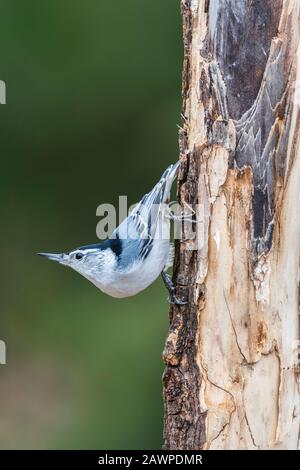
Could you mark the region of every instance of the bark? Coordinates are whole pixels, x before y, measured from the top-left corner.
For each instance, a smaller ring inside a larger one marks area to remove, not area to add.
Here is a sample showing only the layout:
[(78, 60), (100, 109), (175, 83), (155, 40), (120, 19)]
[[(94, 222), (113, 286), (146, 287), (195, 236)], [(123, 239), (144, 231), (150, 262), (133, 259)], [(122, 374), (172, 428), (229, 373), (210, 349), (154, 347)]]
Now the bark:
[(182, 0), (184, 50), (182, 127), (179, 138), (181, 164), (178, 181), (178, 197), (182, 207), (188, 204), (196, 210), (196, 239), (190, 239), (185, 233), (175, 249), (174, 278), (177, 297), (187, 300), (187, 305), (173, 305), (170, 309), (170, 328), (163, 355), (166, 366), (163, 378), (165, 407), (164, 444), (165, 449), (296, 449), (298, 444), (300, 407), (297, 356), (299, 341), (299, 288), (298, 279), (300, 236), (299, 204), (300, 200), (300, 116), (296, 85), (300, 85), (299, 0)]

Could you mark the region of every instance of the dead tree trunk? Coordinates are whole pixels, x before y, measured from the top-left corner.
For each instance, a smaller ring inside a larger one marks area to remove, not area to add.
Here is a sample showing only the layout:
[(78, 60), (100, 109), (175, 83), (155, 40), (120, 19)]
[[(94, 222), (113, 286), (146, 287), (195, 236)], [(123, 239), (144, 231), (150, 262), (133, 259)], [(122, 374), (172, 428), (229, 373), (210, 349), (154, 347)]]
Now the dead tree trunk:
[(174, 269), (176, 295), (188, 301), (187, 305), (173, 305), (170, 311), (170, 329), (164, 352), (165, 370), (163, 379), (165, 408), (164, 445), (166, 449), (297, 449), (299, 433), (299, 388), (297, 364), (297, 350), (299, 343), (299, 291), (298, 278), (300, 235), (300, 119), (299, 104), (300, 70), (300, 4), (299, 0), (182, 0), (184, 47), (182, 129), (180, 133), (180, 167), (178, 190), (179, 201), (183, 205), (188, 204), (196, 210), (196, 240), (184, 236), (177, 246)]

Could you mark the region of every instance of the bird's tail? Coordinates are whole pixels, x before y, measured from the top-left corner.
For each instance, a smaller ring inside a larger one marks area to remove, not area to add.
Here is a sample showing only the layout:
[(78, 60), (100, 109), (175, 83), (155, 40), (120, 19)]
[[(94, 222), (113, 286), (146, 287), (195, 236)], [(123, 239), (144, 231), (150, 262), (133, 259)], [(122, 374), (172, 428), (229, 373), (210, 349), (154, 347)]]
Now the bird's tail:
[[(144, 195), (140, 202), (132, 211), (129, 216), (131, 221), (136, 221), (134, 226), (137, 231), (142, 227), (146, 228), (150, 236), (153, 237), (156, 233), (159, 220), (159, 216), (161, 213), (163, 204), (169, 203), (172, 184), (177, 174), (179, 166), (179, 162), (170, 165), (165, 171), (158, 182), (150, 192)], [(118, 227), (119, 238), (126, 238), (128, 218)], [(125, 226), (125, 237), (123, 232)], [(131, 229), (133, 224), (129, 224)]]
[(166, 169), (161, 178), (159, 183), (161, 183), (163, 189), (163, 193), (162, 202), (167, 202), (170, 196), (170, 193), (173, 182), (176, 177), (177, 176), (180, 162), (176, 162), (176, 163), (171, 165)]

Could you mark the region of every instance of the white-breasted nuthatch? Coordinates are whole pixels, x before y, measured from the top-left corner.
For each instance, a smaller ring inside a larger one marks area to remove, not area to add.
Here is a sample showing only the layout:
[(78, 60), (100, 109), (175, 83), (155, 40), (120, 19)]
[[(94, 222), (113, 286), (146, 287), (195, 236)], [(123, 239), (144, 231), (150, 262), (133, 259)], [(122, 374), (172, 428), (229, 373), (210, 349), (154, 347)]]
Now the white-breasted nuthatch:
[(147, 193), (123, 222), (115, 230), (109, 238), (102, 242), (92, 245), (88, 245), (77, 248), (67, 253), (56, 254), (50, 253), (38, 253), (40, 255), (64, 265), (71, 267), (97, 286), (100, 290), (114, 297), (121, 298), (135, 295), (149, 286), (161, 274), (170, 295), (170, 302), (183, 303), (175, 297), (171, 279), (165, 271), (172, 263), (173, 246), (170, 242), (170, 214), (169, 207), (171, 186), (178, 172), (179, 163), (169, 166), (151, 192)]

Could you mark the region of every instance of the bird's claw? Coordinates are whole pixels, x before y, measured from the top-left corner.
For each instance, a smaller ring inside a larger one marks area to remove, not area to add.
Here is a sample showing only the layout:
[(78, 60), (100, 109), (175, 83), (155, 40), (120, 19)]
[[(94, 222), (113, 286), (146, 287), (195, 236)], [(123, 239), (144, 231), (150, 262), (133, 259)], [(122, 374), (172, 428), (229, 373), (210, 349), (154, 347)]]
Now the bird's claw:
[(169, 303), (173, 305), (185, 305), (189, 302), (176, 298), (178, 297), (175, 295), (175, 288), (172, 281), (171, 276), (169, 276), (165, 271), (161, 271), (163, 272), (161, 273), (163, 281), (169, 293), (168, 300)]
[(173, 294), (174, 295), (169, 295), (167, 299), (169, 304), (174, 305), (185, 305), (189, 302), (185, 301), (184, 301), (180, 299), (179, 299)]

